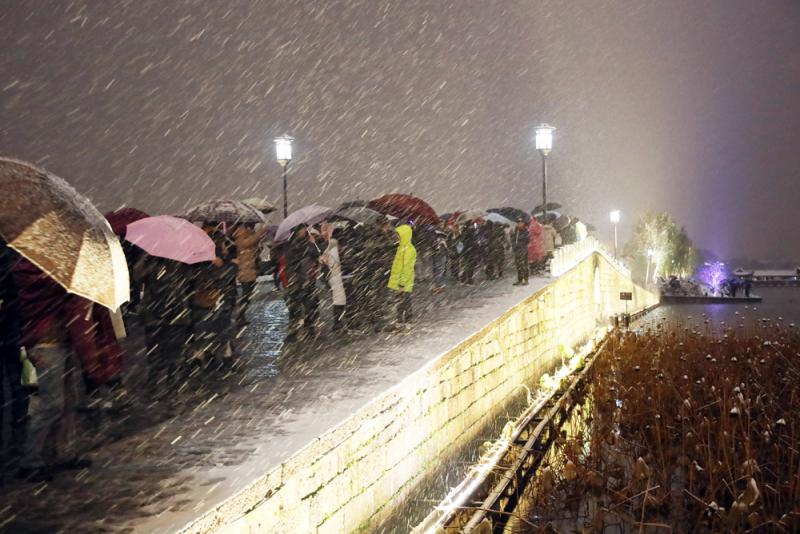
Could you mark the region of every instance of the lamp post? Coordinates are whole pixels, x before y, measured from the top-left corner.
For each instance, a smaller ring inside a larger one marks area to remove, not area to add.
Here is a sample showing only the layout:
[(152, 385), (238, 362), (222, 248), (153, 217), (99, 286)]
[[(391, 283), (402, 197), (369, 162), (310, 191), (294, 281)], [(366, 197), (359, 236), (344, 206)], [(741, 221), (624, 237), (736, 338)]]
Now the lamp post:
[(547, 224), (547, 216), (548, 212), (547, 203), (547, 157), (552, 148), (553, 136), (553, 132), (555, 128), (545, 123), (543, 123), (536, 128), (535, 135), (535, 142), (536, 148), (540, 153), (542, 157), (542, 200), (543, 222)]
[(618, 210), (611, 210), (609, 217), (610, 221), (613, 225), (614, 239), (614, 258), (617, 259), (618, 253), (618, 245), (617, 230), (617, 226), (621, 219), (621, 212)]
[(276, 157), (277, 161), (281, 166), (283, 170), (283, 205), (284, 219), (288, 216), (287, 182), (288, 167), (292, 159), (292, 143), (294, 139), (292, 136), (284, 135), (279, 137), (275, 138)]

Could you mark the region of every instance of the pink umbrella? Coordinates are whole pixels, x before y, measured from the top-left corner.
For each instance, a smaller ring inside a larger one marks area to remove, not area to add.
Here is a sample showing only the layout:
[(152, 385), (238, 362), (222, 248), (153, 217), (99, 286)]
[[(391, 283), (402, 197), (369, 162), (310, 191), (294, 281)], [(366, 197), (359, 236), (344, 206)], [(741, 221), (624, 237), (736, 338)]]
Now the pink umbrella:
[(138, 220), (128, 225), (125, 239), (141, 248), (150, 255), (169, 259), (188, 264), (211, 261), (216, 257), (215, 250), (215, 243), (202, 229), (184, 219), (165, 215)]

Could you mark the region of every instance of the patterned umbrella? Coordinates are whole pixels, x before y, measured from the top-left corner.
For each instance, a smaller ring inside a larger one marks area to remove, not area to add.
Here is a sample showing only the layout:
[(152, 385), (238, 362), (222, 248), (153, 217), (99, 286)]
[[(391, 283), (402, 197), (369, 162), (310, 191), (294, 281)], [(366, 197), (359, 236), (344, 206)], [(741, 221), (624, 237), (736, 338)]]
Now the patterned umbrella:
[(129, 277), (125, 259), (120, 243), (106, 220), (87, 199), (79, 194), (64, 180), (32, 165), (12, 159), (0, 158), (0, 234), (8, 244), (71, 293), (78, 295), (114, 310), (129, 299)]
[(240, 223), (266, 223), (267, 220), (264, 214), (255, 207), (244, 202), (227, 200), (216, 200), (203, 203), (191, 209), (183, 215), (181, 217), (194, 222), (207, 222), (233, 224)]
[(314, 205), (310, 205), (289, 214), (279, 226), (273, 242), (280, 243), (288, 240), (291, 236), (292, 229), (300, 225), (313, 225), (321, 222), (332, 216), (334, 213), (331, 209), (323, 206)]
[(401, 220), (414, 219), (415, 224), (437, 224), (441, 221), (438, 216), (431, 206), (421, 199), (410, 195), (402, 194), (389, 194), (373, 200), (368, 203), (369, 208), (384, 214), (396, 217)]
[(251, 206), (252, 206), (261, 212), (266, 215), (276, 210), (275, 206), (273, 205), (264, 198), (253, 197), (241, 201)]

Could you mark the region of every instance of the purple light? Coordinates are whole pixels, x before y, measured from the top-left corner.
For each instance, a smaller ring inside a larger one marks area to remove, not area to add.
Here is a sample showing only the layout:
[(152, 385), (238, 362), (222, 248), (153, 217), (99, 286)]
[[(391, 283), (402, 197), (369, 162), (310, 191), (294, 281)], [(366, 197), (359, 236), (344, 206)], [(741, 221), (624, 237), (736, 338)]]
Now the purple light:
[(705, 284), (711, 287), (715, 292), (719, 292), (722, 284), (729, 276), (724, 263), (716, 261), (718, 262), (705, 263), (698, 271), (697, 277)]

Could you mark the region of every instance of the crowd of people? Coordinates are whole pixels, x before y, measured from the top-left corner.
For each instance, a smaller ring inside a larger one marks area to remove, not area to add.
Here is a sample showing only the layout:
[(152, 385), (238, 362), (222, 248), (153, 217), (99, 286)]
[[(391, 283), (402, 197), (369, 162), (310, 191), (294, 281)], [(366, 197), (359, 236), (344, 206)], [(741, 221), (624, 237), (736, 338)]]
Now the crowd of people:
[[(198, 370), (229, 368), (237, 362), (237, 333), (247, 326), (247, 313), (260, 275), (269, 275), (285, 299), (289, 320), (284, 343), (290, 346), (317, 337), (324, 328), (342, 336), (405, 330), (414, 318), (413, 297), (420, 258), (431, 263), (431, 293), (442, 293), (449, 282), (472, 286), (480, 272), (487, 281), (503, 278), (510, 252), (516, 269), (516, 285), (527, 285), (531, 274), (545, 270), (548, 258), (562, 239), (552, 226), (521, 218), (510, 225), (479, 218), (461, 222), (446, 219), (437, 224), (415, 224), (414, 218), (398, 219), (383, 216), (368, 224), (338, 219), (293, 227), (289, 239), (277, 244), (266, 238), (267, 228), (264, 224), (227, 224), (206, 220), (201, 226), (216, 246), (214, 260), (191, 265), (149, 255), (130, 243), (123, 241), (132, 290), (130, 303), (116, 313), (65, 290), (38, 268), (0, 241), (0, 343), (3, 398), (9, 397), (10, 429), (9, 445), (4, 452), (5, 467), (13, 466), (19, 479), (48, 480), (57, 470), (85, 468), (91, 463), (76, 450), (76, 406), (92, 398), (125, 406), (126, 392), (121, 380), (127, 331), (137, 324), (144, 332), (148, 373), (148, 399), (167, 401)], [(37, 375), (38, 407), (28, 415), (29, 392), (24, 385), (25, 365), (32, 365)], [(320, 309), (321, 300), (330, 300), (332, 313), (324, 321)]]
[(290, 319), (286, 343), (316, 337), (320, 318), (320, 299), (322, 292), (329, 291), (333, 310), (332, 331), (356, 334), (401, 329), (411, 322), (413, 315), (412, 299), (418, 248), (421, 256), (430, 262), (431, 282), (430, 291), (435, 294), (442, 293), (449, 281), (469, 286), (475, 285), (476, 277), (482, 271), (487, 281), (503, 278), (509, 252), (513, 255), (517, 278), (515, 285), (528, 285), (530, 274), (542, 272), (561, 238), (551, 225), (543, 225), (534, 219), (527, 222), (521, 219), (512, 226), (478, 218), (458, 224), (446, 220), (434, 225), (429, 224), (415, 225), (413, 219), (393, 222), (384, 217), (371, 224), (325, 223), (313, 227), (301, 226), (295, 229), (290, 239), (272, 250), (270, 271), (274, 276), (276, 288), (284, 287)]

